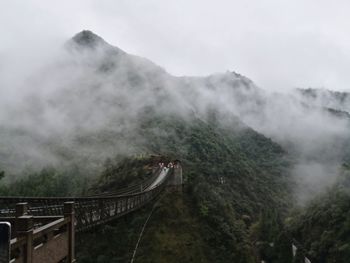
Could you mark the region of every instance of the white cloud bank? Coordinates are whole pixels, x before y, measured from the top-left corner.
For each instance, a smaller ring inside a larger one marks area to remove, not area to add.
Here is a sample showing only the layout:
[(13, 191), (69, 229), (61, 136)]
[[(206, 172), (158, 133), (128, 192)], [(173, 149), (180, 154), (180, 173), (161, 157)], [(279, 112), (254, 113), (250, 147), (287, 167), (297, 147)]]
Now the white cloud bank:
[[(350, 66), (350, 35), (348, 35), (350, 2), (343, 0), (332, 2), (321, 0), (298, 0), (294, 1), (280, 0), (271, 0), (231, 1), (227, 0), (211, 1), (188, 0), (171, 1), (151, 0), (129, 1), (95, 0), (55, 1), (33, 0), (24, 1), (13, 0), (0, 2), (0, 56), (17, 63), (26, 59), (33, 59), (33, 47), (45, 54), (48, 47), (63, 41), (83, 29), (89, 29), (104, 37), (105, 39), (131, 53), (142, 55), (165, 67), (171, 73), (177, 75), (205, 75), (215, 72), (223, 72), (227, 70), (233, 70), (250, 77), (260, 86), (265, 88), (282, 90), (295, 87), (324, 87), (330, 89), (349, 89), (350, 76), (347, 71)], [(8, 65), (0, 61), (0, 69)]]

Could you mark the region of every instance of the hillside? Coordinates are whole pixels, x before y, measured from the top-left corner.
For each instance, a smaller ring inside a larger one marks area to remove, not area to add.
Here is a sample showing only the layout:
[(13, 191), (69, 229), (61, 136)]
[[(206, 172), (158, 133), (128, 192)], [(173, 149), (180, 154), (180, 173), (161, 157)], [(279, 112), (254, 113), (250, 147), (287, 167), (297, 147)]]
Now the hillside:
[[(185, 188), (183, 194), (175, 193), (164, 194), (153, 215), (138, 252), (137, 262), (176, 262), (180, 258), (185, 262), (253, 262), (259, 253), (267, 258), (278, 257), (283, 251), (266, 252), (265, 244), (278, 241), (282, 221), (291, 206), (291, 184), (288, 172), (290, 165), (287, 154), (279, 145), (248, 127), (234, 118), (223, 127), (214, 111), (206, 121), (194, 117), (183, 119), (173, 115), (159, 115), (150, 110), (142, 115), (134, 132), (142, 134), (144, 156), (126, 158), (122, 156), (117, 156), (106, 161), (101, 176), (85, 187), (96, 193), (111, 190), (135, 183), (147, 176), (150, 161), (147, 157), (147, 153), (154, 153), (181, 160), (185, 174)], [(128, 262), (139, 232), (153, 205), (139, 213), (131, 214), (125, 219), (102, 227), (98, 230), (78, 237), (78, 262)], [(73, 186), (72, 178), (54, 170), (45, 170), (16, 182), (6, 189), (6, 194), (29, 195), (59, 195), (60, 188), (69, 191), (68, 185)], [(80, 189), (79, 182), (75, 193)]]
[(350, 113), (350, 94), (349, 92), (345, 92), (333, 91), (322, 89), (314, 89), (308, 88), (310, 89), (299, 89), (298, 91), (310, 104), (310, 102), (318, 106), (319, 106), (345, 112)]
[(70, 167), (77, 164), (84, 174), (92, 175), (101, 171), (102, 165), (106, 159), (117, 154), (137, 154), (141, 152), (143, 137), (135, 131), (141, 116), (151, 108), (155, 113), (174, 114), (183, 117), (194, 114), (202, 118), (206, 118), (207, 110), (207, 102), (203, 100), (201, 89), (209, 89), (215, 92), (221, 89), (216, 83), (222, 83), (222, 89), (240, 93), (240, 86), (244, 85), (243, 94), (249, 82), (238, 74), (221, 74), (215, 77), (192, 79), (173, 77), (160, 67), (146, 59), (128, 54), (120, 49), (110, 45), (101, 38), (89, 31), (82, 31), (66, 43), (60, 57), (54, 59), (25, 84), (28, 90), (20, 103), (12, 108), (5, 108), (8, 118), (0, 124), (0, 167), (10, 174), (23, 173), (23, 169), (39, 169), (46, 165)]
[[(326, 160), (342, 159), (342, 152), (337, 152), (345, 140), (349, 140), (349, 121), (344, 120), (342, 111), (335, 115), (322, 108), (333, 106), (333, 111), (345, 109), (324, 102), (321, 107), (316, 107), (312, 100), (307, 100), (298, 93), (287, 94), (271, 93), (256, 86), (252, 80), (235, 72), (218, 73), (203, 77), (174, 77), (162, 68), (147, 59), (129, 54), (117, 47), (110, 45), (100, 37), (90, 31), (82, 31), (67, 42), (62, 49), (59, 57), (54, 57), (51, 61), (24, 83), (27, 88), (19, 104), (4, 108), (3, 112), (7, 117), (0, 125), (0, 168), (11, 174), (18, 175), (27, 170), (38, 170), (47, 165), (70, 168), (77, 165), (83, 175), (92, 176), (100, 172), (106, 159), (116, 155), (130, 155), (142, 153), (147, 141), (138, 129), (139, 121), (145, 112), (167, 115), (171, 114), (191, 121), (192, 116), (204, 120), (209, 119), (213, 111), (217, 116), (218, 123), (229, 128), (232, 118), (237, 118), (246, 125), (276, 142), (301, 159), (302, 164), (306, 159), (317, 159), (318, 165), (324, 165)], [(346, 96), (338, 102), (346, 105)], [(322, 152), (322, 160), (317, 156)]]
[[(259, 87), (250, 79), (233, 71), (200, 77), (175, 77), (150, 60), (130, 54), (110, 44), (90, 31), (82, 31), (66, 42), (60, 53), (24, 82), (26, 90), (18, 103), (1, 108), (4, 116), (0, 125), (0, 195), (53, 196), (74, 196), (108, 191), (137, 182), (150, 175), (149, 155), (160, 155), (170, 159), (180, 159), (185, 172), (185, 188), (183, 194), (166, 193), (156, 207), (137, 256), (139, 262), (168, 262), (183, 257), (185, 262), (254, 262), (257, 258), (271, 262), (290, 262), (290, 242), (283, 233), (286, 226), (317, 259), (342, 260), (348, 256), (345, 234), (348, 230), (347, 207), (347, 175), (350, 164), (350, 123), (347, 93), (313, 90), (298, 90), (287, 93), (270, 92)], [(82, 236), (78, 255), (80, 262), (117, 262), (128, 260), (141, 226), (148, 215), (149, 207), (138, 214), (130, 214), (125, 220), (101, 227), (99, 231)], [(334, 229), (334, 223), (339, 226), (326, 238), (327, 250), (318, 240)], [(118, 232), (125, 237), (121, 241)]]
[(335, 262), (348, 262), (350, 255), (349, 239), (350, 235), (350, 230), (349, 225), (350, 219), (349, 206), (350, 202), (349, 189), (349, 185), (350, 171), (347, 165), (342, 172), (342, 175), (334, 186), (330, 187), (326, 192), (315, 197), (305, 208), (301, 209), (295, 210), (287, 221), (287, 226), (297, 239), (301, 241), (315, 259), (316, 262), (324, 263)]
[[(189, 123), (173, 116), (163, 117), (152, 116), (152, 119), (143, 118), (142, 127), (145, 138), (149, 138), (148, 150), (175, 157), (182, 161), (186, 185), (183, 194), (175, 193), (164, 194), (153, 215), (139, 249), (136, 262), (178, 262), (180, 258), (182, 262), (254, 262), (254, 253), (261, 248), (255, 244), (273, 242), (278, 239), (277, 230), (280, 226), (276, 223), (285, 216), (290, 203), (289, 181), (286, 171), (289, 165), (284, 151), (277, 144), (248, 128), (241, 127), (235, 132), (219, 127), (213, 122), (206, 122), (194, 119)], [(84, 254), (91, 253), (102, 262), (108, 258), (112, 262), (128, 262), (139, 231), (150, 210), (148, 207), (143, 213), (131, 215), (125, 221), (104, 227), (95, 233), (84, 235), (79, 254), (82, 262), (92, 262)], [(274, 215), (269, 221), (268, 236), (262, 236), (258, 227), (262, 214), (268, 212)], [(114, 238), (112, 234), (126, 228), (130, 229), (127, 239), (119, 240), (117, 233)], [(99, 246), (93, 248), (97, 239)], [(116, 171), (121, 164), (116, 162)], [(124, 168), (123, 174), (129, 174)], [(251, 240), (252, 235), (258, 240)], [(94, 244), (88, 241), (94, 239)], [(110, 243), (116, 244), (110, 247)]]
[[(285, 216), (290, 206), (291, 189), (288, 171), (290, 164), (285, 151), (277, 144), (243, 124), (238, 118), (231, 117), (224, 125), (221, 121), (221, 114), (215, 111), (209, 111), (206, 120), (200, 119), (194, 115), (181, 118), (177, 115), (160, 113), (149, 107), (147, 111), (141, 114), (130, 136), (135, 135), (134, 142), (142, 146), (138, 149), (144, 153), (155, 153), (181, 160), (184, 168), (186, 189), (183, 195), (166, 195), (156, 211), (151, 226), (152, 231), (147, 232), (144, 245), (150, 243), (160, 247), (150, 252), (147, 247), (140, 246), (141, 263), (148, 257), (149, 262), (162, 262), (170, 249), (177, 258), (184, 254), (189, 263), (195, 257), (199, 260), (226, 262), (234, 260), (240, 262), (254, 262), (255, 254), (265, 250), (260, 244), (272, 242), (278, 238), (279, 221)], [(79, 248), (80, 262), (87, 262), (93, 258), (100, 258), (100, 262), (119, 262), (120, 258), (127, 258), (140, 226), (148, 214), (149, 208), (144, 213), (132, 215), (125, 221), (107, 226), (100, 231), (82, 238), (82, 244)], [(98, 184), (100, 191), (108, 190), (127, 185), (143, 178), (147, 173), (144, 169), (148, 159), (131, 160), (118, 156), (106, 162)], [(12, 195), (59, 195), (59, 189), (63, 189), (71, 179), (54, 171), (44, 171), (37, 175), (33, 175), (12, 184), (6, 192)], [(273, 219), (269, 220), (269, 226), (262, 235), (258, 227), (266, 211), (273, 214)], [(110, 233), (117, 232), (123, 233), (125, 227), (130, 229), (129, 235), (120, 242), (118, 234), (113, 242), (116, 246), (111, 246)], [(184, 251), (171, 246), (191, 242), (196, 248), (195, 252), (190, 246)], [(183, 233), (168, 228), (173, 225), (182, 224), (185, 228)], [(164, 243), (167, 239), (170, 243), (166, 249), (156, 242)], [(131, 243), (125, 247), (118, 248), (119, 242)], [(43, 181), (39, 184), (35, 183), (38, 179)], [(93, 244), (89, 244), (88, 240), (93, 240)], [(52, 188), (48, 186), (55, 182)], [(48, 189), (44, 193), (41, 189)], [(267, 230), (269, 235), (265, 236)]]

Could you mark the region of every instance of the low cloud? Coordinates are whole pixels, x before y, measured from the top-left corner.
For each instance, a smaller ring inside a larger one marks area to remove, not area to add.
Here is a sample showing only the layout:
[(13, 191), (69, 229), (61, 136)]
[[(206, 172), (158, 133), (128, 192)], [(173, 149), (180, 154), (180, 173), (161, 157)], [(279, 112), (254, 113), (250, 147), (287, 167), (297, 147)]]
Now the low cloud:
[[(146, 59), (128, 54), (121, 50), (110, 46), (101, 39), (88, 32), (78, 35), (83, 42), (71, 40), (46, 50), (51, 52), (36, 53), (36, 60), (31, 59), (25, 60), (18, 67), (18, 62), (7, 61), (9, 66), (2, 70), (0, 79), (1, 93), (9, 95), (0, 97), (0, 166), (16, 173), (29, 166), (38, 168), (48, 164), (57, 165), (70, 164), (74, 162), (88, 163), (87, 172), (92, 173), (100, 168), (106, 158), (122, 153), (127, 154), (137, 153), (142, 147), (142, 139), (134, 131), (138, 124), (140, 115), (149, 107), (160, 113), (175, 113), (184, 118), (195, 115), (205, 120), (209, 109), (215, 109), (224, 116), (237, 116), (247, 125), (284, 146), (296, 158), (293, 173), (300, 185), (300, 201), (325, 188), (335, 180), (344, 156), (343, 148), (349, 140), (349, 119), (344, 115), (329, 111), (328, 107), (344, 112), (349, 110), (348, 98), (342, 101), (331, 93), (321, 93), (316, 96), (306, 96), (297, 90), (281, 93), (276, 93), (257, 87), (250, 79), (233, 72), (229, 72), (202, 77), (176, 77), (169, 74), (162, 68)], [(224, 117), (220, 120), (225, 123)]]

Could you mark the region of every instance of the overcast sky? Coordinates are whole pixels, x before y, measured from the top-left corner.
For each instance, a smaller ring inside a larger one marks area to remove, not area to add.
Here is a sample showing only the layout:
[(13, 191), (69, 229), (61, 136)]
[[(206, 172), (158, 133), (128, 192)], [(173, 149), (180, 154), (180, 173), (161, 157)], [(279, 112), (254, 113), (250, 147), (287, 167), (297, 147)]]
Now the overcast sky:
[(54, 46), (59, 45), (76, 33), (84, 29), (90, 29), (110, 43), (132, 53), (148, 58), (161, 66), (173, 75), (206, 75), (216, 72), (235, 71), (250, 78), (263, 88), (279, 90), (296, 87), (322, 87), (330, 89), (349, 90), (350, 76), (350, 1), (346, 0), (329, 1), (321, 0), (219, 0), (212, 1), (198, 0), (64, 0), (57, 1), (36, 0), (0, 0), (0, 78), (2, 69), (8, 65), (3, 61), (12, 61), (12, 68), (27, 60), (38, 60)]

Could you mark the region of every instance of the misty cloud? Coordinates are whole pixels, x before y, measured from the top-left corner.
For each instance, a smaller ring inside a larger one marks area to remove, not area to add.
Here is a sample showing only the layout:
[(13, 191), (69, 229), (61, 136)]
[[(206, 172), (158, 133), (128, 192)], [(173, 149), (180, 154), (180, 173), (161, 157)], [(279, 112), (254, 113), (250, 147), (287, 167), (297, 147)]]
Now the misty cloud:
[[(90, 164), (86, 169), (91, 173), (99, 169), (106, 158), (119, 154), (134, 154), (142, 150), (143, 139), (137, 133), (140, 115), (149, 107), (161, 114), (177, 114), (182, 117), (195, 116), (205, 120), (209, 109), (216, 109), (222, 116), (221, 122), (226, 123), (225, 116), (237, 116), (247, 125), (291, 150), (292, 156), (297, 156), (293, 172), (296, 176), (302, 189), (314, 184), (317, 191), (323, 189), (335, 180), (338, 167), (342, 164), (344, 142), (349, 141), (349, 119), (330, 112), (326, 108), (333, 108), (344, 111), (348, 111), (348, 99), (341, 101), (330, 94), (319, 93), (316, 97), (303, 96), (299, 91), (276, 93), (258, 87), (249, 79), (237, 73), (229, 72), (202, 77), (174, 77), (149, 60), (129, 54), (118, 48), (112, 47), (98, 37), (85, 32), (77, 37), (82, 37), (82, 42), (70, 40), (68, 43), (58, 42), (41, 52), (34, 48), (30, 57), (22, 60), (4, 60), (10, 63), (8, 67), (2, 67), (0, 80), (1, 92), (0, 104), (1, 166), (18, 173), (27, 166), (38, 168), (48, 164), (59, 165), (75, 162)], [(92, 42), (86, 42), (84, 35), (92, 38)]]
[(247, 2), (222, 0), (216, 1), (186, 1), (182, 0), (174, 2), (156, 0), (148, 1), (123, 1), (99, 0), (69, 1), (65, 0), (55, 3), (36, 0), (22, 1), (14, 0), (0, 3), (0, 29), (1, 33), (0, 50), (0, 57), (13, 56), (20, 51), (19, 58), (32, 57), (32, 61), (50, 47), (60, 43), (83, 29), (89, 29), (97, 32), (109, 41), (131, 53), (140, 54), (163, 66), (173, 75), (205, 75), (228, 70), (234, 70), (252, 78), (258, 85), (267, 89), (282, 90), (298, 87), (322, 87), (333, 90), (349, 90), (349, 34), (347, 34), (350, 21), (348, 15), (350, 5), (348, 1), (340, 0), (335, 4), (328, 1), (304, 1), (300, 0), (294, 1), (278, 0), (262, 1), (256, 0)]

